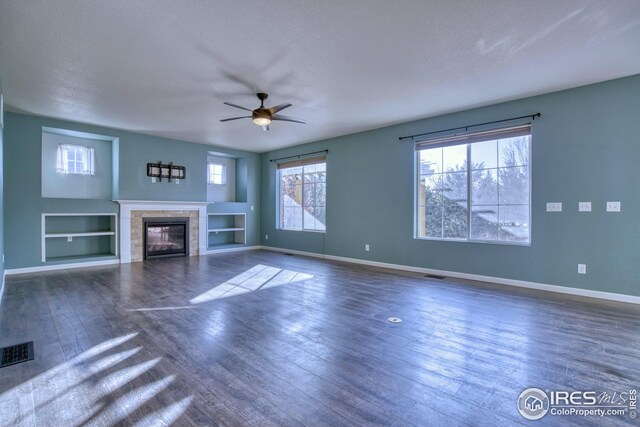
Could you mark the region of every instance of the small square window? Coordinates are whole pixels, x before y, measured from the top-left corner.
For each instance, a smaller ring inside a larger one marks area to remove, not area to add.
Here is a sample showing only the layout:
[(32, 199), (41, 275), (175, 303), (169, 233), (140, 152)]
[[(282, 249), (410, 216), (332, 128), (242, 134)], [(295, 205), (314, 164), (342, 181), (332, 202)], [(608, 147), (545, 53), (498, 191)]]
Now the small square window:
[(226, 185), (227, 179), (226, 165), (219, 163), (208, 163), (207, 183), (209, 184), (222, 185)]
[(93, 175), (95, 174), (94, 165), (94, 149), (86, 146), (63, 144), (59, 144), (57, 151), (57, 160), (56, 173), (61, 174)]

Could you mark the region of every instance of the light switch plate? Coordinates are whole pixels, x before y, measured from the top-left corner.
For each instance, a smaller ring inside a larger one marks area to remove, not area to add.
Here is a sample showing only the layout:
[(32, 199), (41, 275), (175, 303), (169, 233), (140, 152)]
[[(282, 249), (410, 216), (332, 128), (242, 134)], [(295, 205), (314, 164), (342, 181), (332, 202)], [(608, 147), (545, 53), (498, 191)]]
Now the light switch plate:
[(586, 264), (578, 264), (578, 274), (586, 274)]
[(579, 202), (579, 212), (591, 212), (592, 210), (592, 206), (591, 202)]
[(562, 212), (562, 203), (560, 202), (551, 202), (546, 204), (546, 211), (549, 212)]
[(621, 202), (606, 202), (606, 211), (609, 212), (620, 212), (621, 210)]

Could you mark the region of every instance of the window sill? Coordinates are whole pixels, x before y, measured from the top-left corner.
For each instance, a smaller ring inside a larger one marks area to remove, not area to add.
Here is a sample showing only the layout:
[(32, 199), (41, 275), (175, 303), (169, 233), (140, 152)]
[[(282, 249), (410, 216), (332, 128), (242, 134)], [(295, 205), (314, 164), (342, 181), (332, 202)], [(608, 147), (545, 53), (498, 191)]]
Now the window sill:
[(303, 232), (313, 233), (322, 234), (326, 234), (326, 230), (319, 230), (301, 229), (281, 228), (277, 228), (277, 230), (284, 231)]
[(414, 240), (434, 241), (443, 242), (467, 243), (480, 244), (500, 245), (513, 246), (520, 246), (527, 247), (531, 246), (531, 242), (502, 241), (484, 240), (478, 240), (456, 239), (439, 238), (419, 237), (414, 237)]

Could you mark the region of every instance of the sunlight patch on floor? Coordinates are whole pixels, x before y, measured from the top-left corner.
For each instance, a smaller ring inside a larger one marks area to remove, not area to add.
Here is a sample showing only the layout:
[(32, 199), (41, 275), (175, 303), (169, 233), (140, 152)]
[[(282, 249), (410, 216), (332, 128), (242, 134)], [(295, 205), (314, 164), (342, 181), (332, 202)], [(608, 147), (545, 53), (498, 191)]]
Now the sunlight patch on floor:
[(87, 350), (79, 355), (73, 359), (77, 364), (106, 351), (112, 348), (114, 348), (136, 337), (139, 333), (135, 332), (105, 341)]
[[(39, 374), (0, 394), (0, 414), (4, 414), (1, 425), (62, 425), (77, 426), (85, 424), (111, 425), (126, 420), (135, 410), (142, 419), (138, 425), (169, 425), (178, 419), (191, 404), (192, 395), (174, 403), (172, 398), (159, 396), (174, 382), (176, 376), (151, 372), (162, 359), (161, 357), (141, 361), (140, 353), (143, 347), (129, 345), (139, 333), (132, 333), (105, 341), (92, 347), (69, 360)], [(145, 404), (154, 398), (159, 400), (146, 411)]]
[(128, 309), (125, 311), (132, 312), (138, 312), (159, 311), (183, 310), (186, 309), (193, 309), (193, 307), (191, 306), (168, 306), (166, 307), (154, 307), (146, 308)]
[(251, 268), (221, 284), (193, 298), (189, 302), (192, 304), (197, 304), (247, 293), (255, 291), (298, 282), (302, 282), (313, 278), (314, 275), (257, 264)]
[(102, 358), (95, 362), (90, 364), (88, 368), (91, 373), (96, 374), (102, 371), (106, 370), (136, 354), (143, 348), (141, 347), (137, 347), (132, 349), (124, 351)]
[(101, 379), (100, 383), (103, 389), (107, 394), (112, 393), (129, 382), (140, 376), (144, 373), (152, 369), (162, 358), (156, 358), (151, 360), (128, 367), (122, 369), (106, 376)]
[(165, 426), (169, 426), (173, 424), (191, 404), (193, 397), (189, 396), (164, 408), (161, 410), (148, 415), (134, 425), (136, 427), (151, 427), (160, 425)]
[[(87, 424), (94, 424), (116, 425), (121, 422), (125, 421), (128, 416), (140, 408), (148, 401), (155, 397), (168, 387), (174, 381), (175, 376), (171, 375), (159, 380), (140, 386), (129, 391), (118, 398), (106, 408), (103, 408), (87, 417), (82, 421), (75, 424), (81, 426)], [(155, 411), (148, 415), (152, 416), (157, 412)]]

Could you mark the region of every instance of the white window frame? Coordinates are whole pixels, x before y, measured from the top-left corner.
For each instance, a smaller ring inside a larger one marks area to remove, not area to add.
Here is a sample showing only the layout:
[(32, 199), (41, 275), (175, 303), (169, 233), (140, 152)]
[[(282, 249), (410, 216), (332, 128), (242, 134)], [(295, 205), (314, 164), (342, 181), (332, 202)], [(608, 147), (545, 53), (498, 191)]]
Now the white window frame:
[[(227, 185), (227, 171), (226, 164), (219, 162), (209, 162), (207, 166), (207, 183), (210, 185)], [(221, 173), (216, 175), (215, 171), (215, 166), (221, 166)], [(220, 176), (220, 182), (216, 182), (216, 177)]]
[[(323, 157), (304, 159), (292, 162), (282, 163), (278, 165), (276, 172), (277, 189), (276, 194), (277, 199), (276, 204), (277, 208), (276, 213), (276, 228), (281, 230), (292, 231), (318, 233), (326, 233), (327, 226), (326, 221), (324, 230), (304, 228), (304, 205), (300, 205), (303, 211), (302, 220), (302, 228), (287, 228), (282, 226), (281, 219), (281, 213), (283, 208), (281, 205), (281, 184), (280, 171), (284, 169), (299, 167), (303, 168), (302, 176), (304, 176), (304, 166), (307, 165), (325, 164), (325, 175), (326, 177), (326, 157)], [(304, 200), (304, 193), (305, 187), (303, 182), (302, 187), (302, 200)], [(325, 202), (326, 204), (326, 198), (327, 182), (325, 177)], [(325, 205), (325, 222), (326, 220), (327, 206)]]
[[(532, 156), (533, 134), (530, 123), (512, 127), (480, 132), (436, 138), (423, 141), (417, 140), (414, 155), (414, 239), (419, 240), (472, 243), (523, 246), (531, 246), (532, 242), (532, 184), (531, 180), (532, 170)], [(527, 174), (528, 186), (528, 241), (522, 241), (475, 239), (471, 238), (472, 218), (472, 166), (470, 162), (471, 156), (471, 144), (506, 138), (492, 137), (483, 138), (483, 134), (495, 134), (506, 133), (519, 128), (529, 128), (529, 134)], [(432, 148), (446, 147), (456, 145), (466, 145), (467, 159), (467, 238), (454, 238), (419, 236), (420, 206), (419, 202), (420, 180), (420, 145)], [(461, 143), (464, 138), (469, 141)]]
[[(57, 150), (56, 169), (56, 173), (64, 175), (95, 175), (95, 169), (94, 148), (81, 145), (65, 144), (59, 144)], [(73, 153), (73, 160), (70, 160), (69, 155)]]

